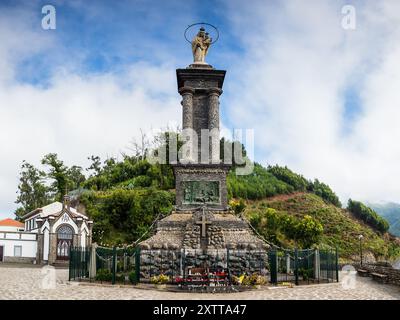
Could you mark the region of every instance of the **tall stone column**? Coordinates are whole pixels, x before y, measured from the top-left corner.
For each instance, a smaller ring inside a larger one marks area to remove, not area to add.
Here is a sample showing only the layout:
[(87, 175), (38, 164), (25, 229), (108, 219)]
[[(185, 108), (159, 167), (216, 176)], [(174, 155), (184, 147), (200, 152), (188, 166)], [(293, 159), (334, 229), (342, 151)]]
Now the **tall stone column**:
[(41, 230), (42, 227), (44, 222), (43, 219), (39, 218), (35, 221), (37, 221), (38, 228), (37, 241), (37, 245), (36, 262), (37, 264), (41, 264), (43, 260), (44, 244), (44, 236)]
[(190, 87), (183, 87), (179, 89), (179, 93), (182, 95), (182, 122), (183, 136), (189, 140), (189, 144), (185, 144), (190, 148), (190, 152), (188, 154), (184, 154), (183, 157), (186, 160), (191, 160), (195, 159), (194, 145), (193, 118), (194, 118), (193, 111), (193, 99), (194, 89)]
[(48, 221), (49, 223), (49, 247), (48, 264), (53, 264), (56, 262), (57, 254), (57, 235), (56, 231), (54, 227), (55, 222), (55, 218), (53, 217), (49, 217)]
[(90, 247), (92, 244), (92, 235), (93, 225), (93, 221), (89, 221), (87, 222), (89, 233), (87, 236), (87, 247)]
[(182, 113), (183, 118), (182, 121), (182, 128), (184, 129), (193, 128), (193, 99), (194, 89), (190, 87), (183, 87), (179, 89), (179, 92), (182, 96), (182, 101), (181, 103), (183, 108)]
[(208, 115), (208, 127), (210, 131), (210, 159), (212, 163), (220, 163), (219, 126), (220, 121), (219, 116), (219, 97), (223, 91), (218, 88), (213, 88), (208, 91), (209, 106)]

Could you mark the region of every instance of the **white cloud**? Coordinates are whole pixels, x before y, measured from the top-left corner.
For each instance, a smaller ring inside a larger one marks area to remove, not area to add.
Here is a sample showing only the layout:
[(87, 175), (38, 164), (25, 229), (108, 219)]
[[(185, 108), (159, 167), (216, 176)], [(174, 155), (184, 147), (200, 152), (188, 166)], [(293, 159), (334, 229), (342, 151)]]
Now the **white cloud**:
[[(227, 11), (223, 15), (231, 21), (230, 34), (236, 34), (236, 39), (221, 39), (221, 41), (238, 41), (243, 53), (226, 54), (228, 71), (221, 108), (225, 114), (223, 128), (255, 128), (256, 160), (265, 163), (286, 165), (309, 178), (317, 178), (330, 184), (343, 200), (349, 197), (373, 202), (379, 200), (400, 201), (397, 183), (400, 171), (397, 161), (400, 157), (400, 126), (396, 125), (400, 114), (400, 63), (398, 59), (400, 52), (400, 4), (397, 0), (355, 2), (357, 13), (357, 30), (347, 31), (341, 28), (341, 4), (336, 1), (296, 1), (244, 3), (226, 1)], [(32, 17), (25, 12), (1, 12), (0, 18), (0, 216), (12, 214), (21, 161), (26, 160), (38, 165), (41, 157), (48, 152), (56, 152), (69, 165), (76, 164), (86, 166), (86, 157), (93, 154), (104, 157), (118, 155), (127, 145), (132, 136), (137, 136), (140, 129), (165, 127), (169, 121), (181, 123), (179, 96), (176, 92), (175, 67), (169, 51), (160, 65), (138, 62), (117, 73), (83, 75), (78, 64), (85, 59), (85, 52), (68, 56), (67, 44), (59, 43), (57, 37), (32, 27)], [(45, 88), (21, 83), (16, 80), (18, 62), (47, 50), (53, 50), (58, 56), (52, 57), (48, 63), (57, 63), (51, 69), (53, 73)], [(349, 126), (345, 117), (344, 93), (350, 88), (357, 90), (361, 101), (360, 112)], [(15, 25), (15, 15), (24, 17), (23, 22)], [(217, 46), (209, 54), (215, 57), (221, 55), (217, 51)]]
[(19, 169), (23, 159), (38, 166), (41, 158), (49, 152), (54, 152), (69, 165), (75, 164), (87, 167), (86, 156), (98, 155), (104, 158), (119, 155), (121, 151), (127, 152), (127, 147), (131, 138), (139, 135), (140, 129), (148, 130), (165, 126), (170, 122), (178, 123), (180, 119), (179, 96), (176, 92), (176, 84), (174, 66), (167, 63), (159, 66), (142, 63), (137, 63), (127, 66), (124, 71), (117, 74), (78, 75), (69, 68), (72, 64), (67, 56), (63, 57), (70, 66), (59, 66), (52, 69), (53, 73), (46, 88), (21, 83), (15, 80), (15, 70), (22, 57), (17, 55), (21, 53), (25, 57), (44, 51), (50, 47), (60, 45), (55, 38), (46, 38), (40, 30), (36, 32), (25, 30), (32, 30), (28, 25), (15, 29), (2, 18), (2, 40), (0, 44), (0, 59), (2, 68), (0, 86), (0, 145), (1, 149), (0, 162), (0, 217), (11, 216), (14, 211)]
[[(279, 5), (262, 2), (239, 11), (235, 9), (237, 3), (229, 2), (232, 24), (246, 49), (245, 57), (236, 68), (236, 94), (229, 98), (228, 117), (236, 127), (254, 127), (256, 132), (256, 145), (260, 156), (258, 160), (264, 163), (286, 165), (310, 178), (318, 178), (330, 184), (339, 194), (342, 200), (352, 197), (357, 199), (375, 201), (379, 200), (400, 201), (397, 182), (400, 172), (398, 161), (400, 154), (400, 128), (397, 124), (400, 114), (399, 102), (400, 72), (399, 52), (400, 48), (400, 7), (397, 1), (375, 2), (371, 1), (355, 4), (357, 12), (357, 30), (347, 31), (341, 28), (341, 6), (339, 2), (319, 1), (284, 1)], [(350, 132), (345, 133), (343, 129), (347, 124), (345, 114), (344, 94), (347, 88), (354, 88), (361, 97), (361, 112), (350, 125)]]

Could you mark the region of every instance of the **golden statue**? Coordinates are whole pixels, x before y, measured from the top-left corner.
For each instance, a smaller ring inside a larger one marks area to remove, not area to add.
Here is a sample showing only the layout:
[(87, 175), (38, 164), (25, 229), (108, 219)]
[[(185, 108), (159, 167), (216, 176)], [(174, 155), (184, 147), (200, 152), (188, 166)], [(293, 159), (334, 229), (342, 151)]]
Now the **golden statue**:
[(205, 57), (207, 54), (210, 46), (212, 42), (212, 38), (210, 37), (208, 33), (206, 33), (204, 28), (202, 26), (199, 31), (192, 41), (192, 50), (194, 62), (196, 65), (196, 63), (201, 64), (205, 64)]

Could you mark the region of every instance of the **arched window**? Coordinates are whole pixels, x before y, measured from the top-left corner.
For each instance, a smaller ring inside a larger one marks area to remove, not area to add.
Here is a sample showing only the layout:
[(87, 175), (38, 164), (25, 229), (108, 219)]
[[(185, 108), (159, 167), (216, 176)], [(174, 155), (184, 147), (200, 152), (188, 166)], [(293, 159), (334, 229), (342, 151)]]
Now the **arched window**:
[(62, 225), (58, 228), (57, 233), (57, 259), (63, 260), (67, 260), (69, 259), (69, 255), (70, 247), (72, 246), (73, 236), (73, 228), (68, 225)]

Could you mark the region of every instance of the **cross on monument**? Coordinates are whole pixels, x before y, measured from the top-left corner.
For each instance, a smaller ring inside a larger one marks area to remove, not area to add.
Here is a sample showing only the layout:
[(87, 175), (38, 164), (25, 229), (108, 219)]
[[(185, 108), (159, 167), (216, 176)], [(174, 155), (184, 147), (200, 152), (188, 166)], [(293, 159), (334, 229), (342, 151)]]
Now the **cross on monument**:
[(202, 213), (201, 220), (197, 221), (196, 220), (196, 224), (200, 224), (201, 226), (201, 236), (202, 238), (206, 237), (206, 226), (207, 224), (211, 224), (211, 222), (207, 220), (205, 213), (205, 207), (203, 207), (203, 211)]

